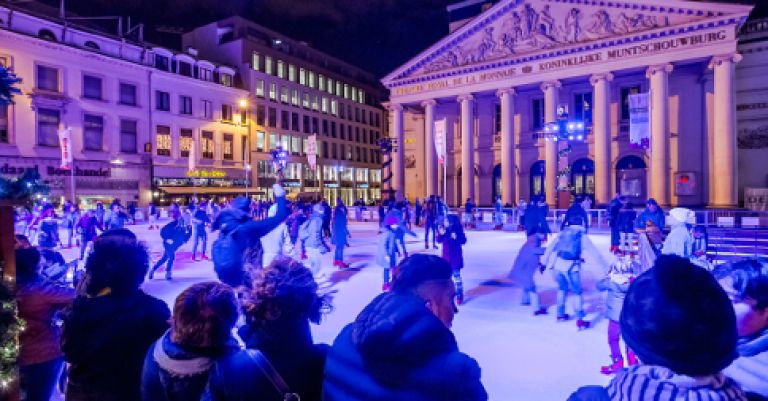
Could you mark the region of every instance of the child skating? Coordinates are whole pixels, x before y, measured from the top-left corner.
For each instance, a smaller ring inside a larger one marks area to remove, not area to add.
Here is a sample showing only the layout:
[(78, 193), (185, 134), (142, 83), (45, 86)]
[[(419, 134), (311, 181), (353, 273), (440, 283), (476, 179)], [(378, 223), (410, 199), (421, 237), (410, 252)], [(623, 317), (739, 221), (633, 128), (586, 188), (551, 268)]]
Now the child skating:
[(456, 301), (459, 305), (463, 303), (463, 284), (461, 276), (461, 270), (463, 267), (463, 257), (462, 246), (466, 244), (467, 240), (464, 231), (457, 215), (452, 214), (447, 216), (448, 227), (438, 229), (437, 241), (442, 243), (442, 256), (451, 266), (453, 270), (453, 278), (456, 288)]
[(544, 315), (548, 313), (546, 308), (541, 305), (540, 297), (537, 292), (534, 280), (534, 274), (538, 271), (543, 272), (543, 266), (539, 260), (546, 250), (541, 246), (541, 236), (535, 232), (527, 237), (526, 241), (521, 248), (514, 262), (513, 267), (508, 277), (516, 282), (523, 289), (521, 304), (525, 306), (530, 305), (534, 306), (534, 316)]

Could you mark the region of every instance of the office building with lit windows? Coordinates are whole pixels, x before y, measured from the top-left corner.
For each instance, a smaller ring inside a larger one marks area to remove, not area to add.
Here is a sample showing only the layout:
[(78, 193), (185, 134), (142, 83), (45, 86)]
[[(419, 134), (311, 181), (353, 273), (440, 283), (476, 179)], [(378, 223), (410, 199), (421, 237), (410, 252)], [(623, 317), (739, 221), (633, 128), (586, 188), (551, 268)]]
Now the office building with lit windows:
[[(249, 114), (251, 118), (251, 161), (253, 168), (253, 181), (263, 195), (269, 195), (271, 185), (274, 181), (270, 152), (279, 146), (289, 152), (284, 184), (293, 192), (319, 192), (332, 203), (338, 197), (349, 203), (360, 198), (371, 201), (380, 197), (381, 173), (381, 154), (378, 141), (386, 133), (384, 109), (379, 104), (386, 96), (383, 88), (372, 75), (315, 49), (305, 43), (293, 40), (240, 17), (232, 17), (197, 28), (183, 36), (183, 47), (196, 49), (201, 57), (235, 67), (249, 93)], [(318, 165), (315, 171), (310, 170), (305, 154), (307, 137), (317, 133)]]

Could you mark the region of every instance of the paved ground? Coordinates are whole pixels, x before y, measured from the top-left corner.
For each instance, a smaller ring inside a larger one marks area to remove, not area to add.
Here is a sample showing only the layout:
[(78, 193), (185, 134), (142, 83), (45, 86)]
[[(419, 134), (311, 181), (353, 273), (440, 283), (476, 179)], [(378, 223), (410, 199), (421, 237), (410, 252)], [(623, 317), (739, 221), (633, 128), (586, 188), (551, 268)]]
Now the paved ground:
[[(596, 292), (594, 285), (600, 273), (595, 264), (588, 257), (583, 275), (586, 308), (596, 327), (578, 332), (574, 321), (556, 323), (552, 306), (549, 316), (534, 317), (532, 308), (520, 305), (520, 290), (505, 278), (524, 239), (523, 234), (491, 231), (476, 232), (470, 231), (465, 249), (465, 268), (463, 272), (467, 300), (456, 317), (453, 330), (462, 351), (477, 359), (482, 369), (482, 380), (492, 400), (564, 401), (572, 391), (584, 384), (605, 384), (609, 379), (599, 373), (599, 367), (609, 361), (606, 338), (606, 322), (601, 317), (603, 294)], [(374, 223), (352, 223), (349, 228), (352, 234), (351, 247), (346, 250), (353, 269), (341, 272), (331, 268), (332, 252), (325, 256), (330, 288), (335, 292), (334, 309), (319, 326), (312, 327), (316, 341), (331, 343), (342, 327), (351, 321), (381, 289), (381, 270), (373, 261), (376, 244), (376, 227)], [(191, 241), (178, 254), (173, 281), (165, 281), (159, 273), (155, 279), (144, 284), (145, 290), (171, 304), (176, 295), (192, 283), (215, 279), (211, 261), (191, 261)], [(150, 246), (153, 262), (161, 256), (161, 246), (158, 230), (148, 231), (146, 226), (129, 226)], [(555, 303), (555, 285), (549, 274), (536, 276), (545, 306)], [(608, 236), (604, 234), (591, 234), (591, 239), (607, 256)], [(407, 241), (410, 252), (423, 252), (423, 238)], [(65, 257), (69, 260), (77, 250), (65, 250)], [(417, 233), (423, 235), (423, 230), (416, 228)]]

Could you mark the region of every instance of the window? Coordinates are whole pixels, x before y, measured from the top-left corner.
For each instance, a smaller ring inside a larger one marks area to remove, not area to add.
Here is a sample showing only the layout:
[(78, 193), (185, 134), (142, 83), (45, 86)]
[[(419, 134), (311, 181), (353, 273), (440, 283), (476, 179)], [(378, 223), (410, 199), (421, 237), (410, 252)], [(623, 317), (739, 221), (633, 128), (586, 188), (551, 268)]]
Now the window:
[(244, 136), (241, 136), (241, 153), (242, 151), (241, 160), (247, 163), (248, 159), (248, 138), (246, 135), (242, 135)]
[(222, 151), (222, 156), (224, 160), (234, 160), (234, 140), (232, 134), (223, 134)]
[(256, 121), (257, 125), (259, 125), (263, 126), (265, 123), (265, 118), (266, 114), (265, 110), (265, 106), (261, 105), (257, 105), (256, 112)]
[(300, 131), (299, 122), (299, 114), (297, 113), (293, 113), (292, 111), (291, 116), (291, 128), (289, 128), (293, 131), (298, 132)]
[(339, 126), (339, 135), (340, 139), (345, 140), (346, 140), (345, 125), (340, 123)]
[(277, 87), (276, 83), (270, 83), (269, 88), (269, 99), (273, 101), (276, 101), (277, 97)]
[(101, 151), (103, 148), (103, 136), (104, 124), (103, 117), (95, 115), (85, 114), (83, 122), (83, 146), (85, 150)]
[(328, 100), (326, 97), (322, 97), (321, 104), (321, 110), (323, 113), (327, 113), (328, 111)]
[(324, 158), (328, 158), (328, 143), (324, 141), (323, 143), (322, 141), (322, 157)]
[(355, 113), (355, 120), (356, 122), (360, 122), (360, 112), (359, 108), (355, 107), (354, 109)]
[(640, 86), (622, 87), (620, 91), (621, 101), (621, 121), (628, 121), (630, 117), (629, 99), (629, 95), (638, 94), (641, 90)]
[(38, 108), (37, 114), (38, 136), (38, 144), (44, 146), (59, 146), (58, 132), (60, 121), (60, 110)]
[(289, 116), (290, 114), (287, 110), (283, 110), (281, 111), (280, 124), (282, 129), (289, 130), (290, 128), (290, 120)]
[(264, 72), (267, 74), (272, 75), (273, 73), (273, 61), (272, 57), (269, 56), (265, 56), (265, 68)]
[(342, 94), (342, 83), (337, 81), (336, 83), (336, 87), (335, 94), (337, 96), (341, 96)]
[(545, 124), (544, 103), (544, 99), (533, 99), (532, 104), (531, 128), (534, 130), (542, 128)]
[(284, 150), (289, 151), (290, 147), (290, 136), (286, 135), (282, 135), (281, 138), (281, 148)]
[(180, 157), (189, 157), (192, 149), (193, 142), (194, 142), (192, 129), (186, 129), (182, 128), (180, 131)]
[(318, 79), (318, 89), (321, 91), (325, 91), (326, 89), (326, 82), (325, 77), (321, 74), (319, 74)]
[(203, 111), (203, 118), (211, 120), (212, 118), (213, 120), (212, 107), (212, 102), (208, 100), (202, 100), (201, 103), (201, 107)]
[(312, 133), (318, 133), (319, 123), (319, 122), (318, 118), (314, 117), (312, 119)]
[(289, 65), (288, 70), (288, 76), (290, 81), (295, 82), (296, 82), (296, 67), (293, 65)]
[(285, 65), (283, 61), (279, 60), (277, 62), (277, 74), (279, 78), (284, 79), (286, 74), (285, 71)]
[(258, 97), (264, 97), (264, 86), (265, 84), (263, 79), (257, 79), (255, 85), (255, 92)]
[(119, 83), (119, 103), (124, 105), (137, 106), (137, 89), (136, 85), (125, 83)]
[(331, 114), (335, 116), (338, 116), (338, 104), (336, 100), (334, 99), (332, 99), (330, 104)]
[(55, 68), (38, 65), (37, 68), (37, 80), (36, 85), (37, 89), (54, 92), (59, 92), (59, 81), (58, 76), (59, 70)]
[(363, 124), (367, 124), (367, 117), (366, 119), (367, 114), (365, 110), (363, 109), (361, 109), (361, 121)]
[(201, 131), (201, 157), (204, 159), (214, 159), (214, 145), (213, 132), (209, 131)]
[(156, 129), (156, 140), (157, 156), (171, 156), (171, 143), (172, 143), (170, 131), (170, 127), (166, 126), (158, 125)]
[(155, 55), (155, 68), (156, 68), (163, 71), (169, 71), (170, 67), (170, 61), (168, 57), (163, 56), (159, 55)]
[(314, 111), (318, 111), (319, 107), (319, 95), (315, 94), (312, 99), (312, 108)]
[(178, 74), (189, 77), (192, 77), (192, 65), (186, 62), (182, 62), (178, 61), (177, 66)]
[(327, 92), (332, 95), (334, 94), (334, 83), (333, 79), (329, 78), (327, 80)]
[(257, 151), (264, 151), (265, 147), (265, 132), (261, 131), (257, 131), (256, 136), (257, 136), (256, 143), (256, 147)]
[(343, 92), (344, 98), (349, 99), (350, 97), (349, 86), (348, 84), (344, 84), (343, 87)]
[[(336, 143), (332, 143), (331, 150), (331, 158), (334, 159), (338, 159), (337, 146), (337, 144)], [(342, 151), (343, 153), (343, 149), (344, 145), (342, 143), (341, 145)]]
[(345, 110), (345, 106), (342, 104), (340, 104), (339, 111), (339, 117), (343, 119), (344, 119), (346, 115)]
[(310, 118), (309, 116), (304, 115), (303, 118), (303, 132), (306, 133), (311, 133)]
[(357, 93), (358, 93), (356, 88), (352, 87), (351, 88), (351, 100), (355, 102), (357, 102)]
[(299, 106), (299, 93), (297, 89), (293, 89), (292, 92), (291, 102), (293, 106)]
[(277, 127), (277, 110), (274, 108), (270, 107), (269, 109), (268, 107), (268, 126), (271, 127)]
[(300, 68), (299, 79), (300, 77), (300, 84), (302, 85), (306, 85), (306, 71), (304, 68)]
[(224, 73), (220, 73), (219, 76), (219, 83), (223, 85), (228, 87), (232, 87), (233, 85), (233, 79), (232, 75)]
[(582, 121), (586, 126), (591, 125), (592, 119), (592, 92), (576, 94), (574, 96), (574, 104), (573, 113), (570, 117), (574, 119)]
[(98, 77), (87, 75), (83, 75), (83, 97), (89, 99), (102, 100), (102, 79)]
[(155, 102), (156, 104), (156, 110), (163, 111), (170, 111), (170, 95), (168, 92), (160, 91), (159, 90), (155, 92), (156, 94)]
[(252, 56), (252, 60), (251, 65), (252, 69), (256, 71), (260, 71), (261, 69), (261, 58), (259, 53), (253, 51)]
[(9, 132), (9, 105), (0, 106), (0, 143), (10, 143)]
[(281, 86), (280, 89), (280, 99), (282, 103), (287, 104), (289, 103), (289, 90), (286, 86)]
[(322, 125), (322, 135), (327, 137), (328, 135), (329, 137), (328, 121), (324, 119), (322, 121), (321, 127)]
[(133, 120), (120, 119), (120, 153), (137, 153), (137, 121)]
[(353, 154), (352, 149), (353, 147), (351, 145), (347, 147), (346, 161), (347, 160), (353, 161)]
[(179, 113), (185, 115), (191, 115), (193, 114), (192, 107), (192, 98), (188, 96), (181, 95), (179, 98)]
[(316, 88), (316, 75), (315, 73), (310, 71), (309, 74), (309, 86), (312, 88)]
[(232, 120), (232, 106), (229, 104), (225, 104), (224, 102), (221, 107), (221, 111), (222, 117), (221, 115), (221, 120), (227, 122), (231, 122)]
[(365, 93), (363, 90), (359, 89), (358, 92), (358, 101), (363, 104), (365, 103)]
[(330, 133), (332, 138), (336, 138), (337, 137), (336, 124), (334, 121), (331, 121), (330, 124)]
[(301, 152), (301, 138), (297, 137), (291, 137), (291, 153), (295, 155), (299, 155)]
[(359, 127), (355, 127), (355, 142), (359, 143), (361, 139), (360, 136), (360, 131)]
[(213, 80), (213, 72), (211, 69), (203, 67), (199, 67), (198, 70), (198, 78), (205, 81), (212, 82)]
[(310, 105), (310, 95), (308, 92), (304, 92), (303, 95), (303, 100), (302, 104), (305, 109), (309, 109)]

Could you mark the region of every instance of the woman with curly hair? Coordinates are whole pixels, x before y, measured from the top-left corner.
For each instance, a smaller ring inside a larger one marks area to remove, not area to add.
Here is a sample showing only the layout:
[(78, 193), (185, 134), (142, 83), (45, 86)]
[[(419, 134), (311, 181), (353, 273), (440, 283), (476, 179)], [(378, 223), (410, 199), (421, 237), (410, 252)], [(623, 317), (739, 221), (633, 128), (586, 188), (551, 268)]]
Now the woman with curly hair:
[(295, 260), (284, 257), (277, 257), (268, 268), (256, 271), (251, 289), (242, 302), (242, 308), (246, 323), (240, 330), (239, 334), (246, 346), (245, 350), (216, 361), (210, 371), (208, 385), (202, 399), (214, 401), (236, 400), (283, 401), (287, 393), (295, 393), (303, 401), (320, 400), (325, 363), (328, 345), (313, 343), (309, 323), (319, 323), (324, 313), (330, 310), (330, 297), (326, 294), (321, 294), (310, 270)]
[(78, 286), (78, 294), (73, 303), (64, 313), (62, 335), (62, 349), (65, 361), (70, 364), (66, 396), (67, 401), (135, 401), (140, 399), (140, 382), (143, 360), (149, 346), (167, 330), (170, 311), (164, 302), (144, 293), (140, 288), (148, 269), (149, 258), (147, 248), (128, 229), (115, 229), (104, 233), (94, 241), (92, 253), (88, 256), (85, 267), (85, 276)]

